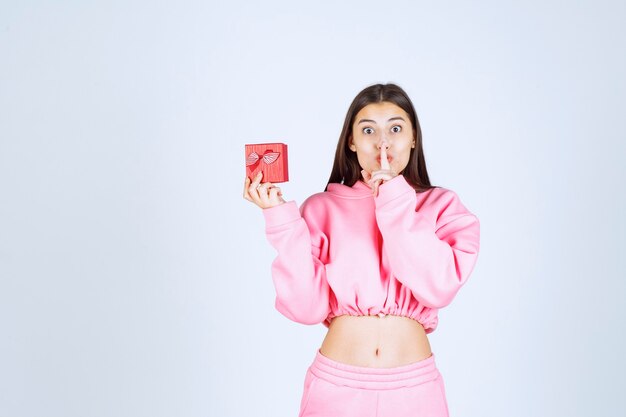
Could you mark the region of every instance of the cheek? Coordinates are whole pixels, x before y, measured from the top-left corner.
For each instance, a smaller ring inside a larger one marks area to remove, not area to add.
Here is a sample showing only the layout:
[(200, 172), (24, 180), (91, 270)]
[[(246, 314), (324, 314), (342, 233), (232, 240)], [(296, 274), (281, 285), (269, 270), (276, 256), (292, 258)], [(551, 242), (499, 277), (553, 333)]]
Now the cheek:
[(375, 159), (377, 155), (375, 151), (374, 151), (362, 149), (361, 150), (358, 156), (360, 160), (364, 160), (362, 161), (368, 160)]
[(399, 169), (402, 169), (407, 166), (410, 160), (410, 151), (407, 151), (402, 154), (402, 156), (396, 161)]

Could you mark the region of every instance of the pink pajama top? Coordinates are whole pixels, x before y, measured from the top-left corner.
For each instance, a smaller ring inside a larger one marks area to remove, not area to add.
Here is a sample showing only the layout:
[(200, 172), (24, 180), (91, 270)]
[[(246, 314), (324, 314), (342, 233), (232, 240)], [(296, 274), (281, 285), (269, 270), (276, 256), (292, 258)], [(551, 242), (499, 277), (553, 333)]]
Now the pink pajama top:
[(332, 318), (341, 315), (394, 315), (408, 317), (422, 324), (427, 334), (434, 331), (438, 323), (438, 309), (448, 305), (468, 279), (477, 261), (480, 231), (478, 218), (467, 209), (453, 191), (440, 187), (417, 193), (401, 174), (379, 186), (379, 196), (373, 196), (371, 188), (360, 180), (351, 187), (337, 183), (330, 183), (326, 191), (312, 195), (299, 208), (293, 200), (263, 210), (266, 237), (278, 253), (271, 266), (273, 283), (276, 291), (275, 308), (288, 319), (304, 324), (323, 324), (328, 328)]

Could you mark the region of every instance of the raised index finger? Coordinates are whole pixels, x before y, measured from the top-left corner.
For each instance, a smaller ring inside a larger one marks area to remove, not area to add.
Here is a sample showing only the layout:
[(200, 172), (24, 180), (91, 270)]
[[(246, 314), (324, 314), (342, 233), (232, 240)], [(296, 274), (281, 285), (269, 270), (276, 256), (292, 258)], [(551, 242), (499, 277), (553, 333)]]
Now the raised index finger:
[(384, 170), (388, 170), (390, 169), (390, 165), (388, 160), (387, 157), (386, 147), (382, 145), (381, 150), (381, 169)]

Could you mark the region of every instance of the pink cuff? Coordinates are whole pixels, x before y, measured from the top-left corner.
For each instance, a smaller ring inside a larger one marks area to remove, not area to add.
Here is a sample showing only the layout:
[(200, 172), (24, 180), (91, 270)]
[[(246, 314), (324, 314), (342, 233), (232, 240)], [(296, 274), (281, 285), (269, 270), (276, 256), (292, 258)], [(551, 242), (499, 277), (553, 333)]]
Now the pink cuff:
[(378, 196), (375, 196), (375, 203), (377, 208), (382, 206), (406, 193), (411, 192), (415, 195), (415, 190), (406, 180), (404, 176), (400, 174), (392, 179), (379, 186), (378, 191)]
[(262, 209), (266, 224), (266, 228), (270, 228), (280, 226), (301, 219), (301, 214), (295, 200), (293, 200), (268, 208)]

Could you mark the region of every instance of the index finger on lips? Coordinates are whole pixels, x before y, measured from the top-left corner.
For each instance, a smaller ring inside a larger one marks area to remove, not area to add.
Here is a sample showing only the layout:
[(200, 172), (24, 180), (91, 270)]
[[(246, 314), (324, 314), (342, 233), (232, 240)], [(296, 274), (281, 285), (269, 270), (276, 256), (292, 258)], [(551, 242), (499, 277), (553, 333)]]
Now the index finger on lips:
[(386, 148), (387, 147), (383, 146), (381, 148), (381, 169), (386, 170), (390, 169), (390, 166), (387, 157), (387, 153)]

